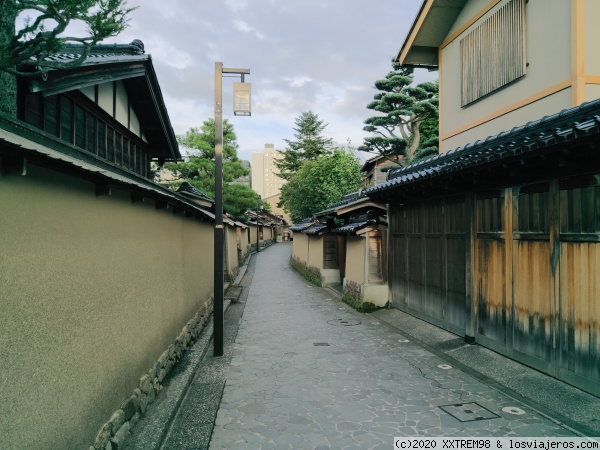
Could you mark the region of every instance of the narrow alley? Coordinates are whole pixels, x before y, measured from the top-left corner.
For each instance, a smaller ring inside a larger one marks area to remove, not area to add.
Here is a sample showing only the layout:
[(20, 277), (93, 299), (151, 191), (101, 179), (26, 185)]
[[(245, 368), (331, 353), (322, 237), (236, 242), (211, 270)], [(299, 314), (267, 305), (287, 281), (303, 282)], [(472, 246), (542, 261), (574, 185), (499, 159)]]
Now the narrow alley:
[[(231, 303), (225, 317), (225, 356), (215, 359), (206, 339), (195, 344), (206, 348), (202, 361), (196, 364), (184, 361), (178, 373), (188, 373), (189, 383), (179, 387), (166, 383), (164, 395), (136, 427), (124, 448), (201, 449), (387, 449), (392, 448), (395, 436), (452, 436), (456, 437), (495, 436), (580, 436), (593, 431), (588, 427), (594, 419), (584, 417), (579, 425), (546, 408), (518, 398), (514, 390), (506, 389), (469, 370), (462, 364), (385, 322), (385, 311), (373, 314), (358, 313), (340, 301), (332, 291), (310, 285), (288, 267), (292, 244), (276, 244), (253, 257), (241, 282), (242, 292), (238, 302)], [(600, 399), (566, 386), (564, 395), (576, 395), (568, 400), (580, 404), (582, 413), (597, 410)], [(200, 350), (195, 348), (189, 354), (200, 361)]]

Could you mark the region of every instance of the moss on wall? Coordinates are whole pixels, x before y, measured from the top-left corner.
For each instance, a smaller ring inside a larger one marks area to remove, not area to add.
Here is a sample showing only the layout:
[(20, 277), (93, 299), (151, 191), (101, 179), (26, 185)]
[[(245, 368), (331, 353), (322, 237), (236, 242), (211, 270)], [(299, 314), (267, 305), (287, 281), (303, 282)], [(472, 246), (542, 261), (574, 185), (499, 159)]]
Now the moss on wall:
[(382, 308), (370, 302), (364, 302), (362, 298), (361, 290), (361, 286), (357, 283), (353, 282), (347, 279), (343, 294), (342, 300), (350, 306), (360, 312), (369, 313), (378, 310)]
[(306, 263), (302, 261), (298, 258), (293, 255), (290, 260), (290, 266), (298, 273), (304, 278), (311, 283), (317, 286), (321, 286), (321, 276), (320, 271), (318, 268), (310, 266)]

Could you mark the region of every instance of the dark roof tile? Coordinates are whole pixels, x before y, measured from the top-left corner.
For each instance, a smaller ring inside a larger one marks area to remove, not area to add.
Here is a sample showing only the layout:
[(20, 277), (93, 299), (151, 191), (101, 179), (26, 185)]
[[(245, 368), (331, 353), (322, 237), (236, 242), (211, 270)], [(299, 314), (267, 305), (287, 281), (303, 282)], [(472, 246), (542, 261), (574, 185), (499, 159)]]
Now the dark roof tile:
[(364, 192), (369, 195), (395, 188), (402, 185), (476, 166), (547, 147), (560, 142), (569, 142), (581, 137), (600, 133), (600, 99), (560, 112), (503, 132), (432, 157), (414, 164), (388, 172), (388, 181), (367, 189)]

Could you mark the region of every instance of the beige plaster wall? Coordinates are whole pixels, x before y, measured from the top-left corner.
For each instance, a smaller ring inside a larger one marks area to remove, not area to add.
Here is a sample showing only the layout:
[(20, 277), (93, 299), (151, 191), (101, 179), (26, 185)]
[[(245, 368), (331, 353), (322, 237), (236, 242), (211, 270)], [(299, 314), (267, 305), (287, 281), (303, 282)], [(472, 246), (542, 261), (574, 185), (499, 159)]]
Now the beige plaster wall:
[(600, 27), (598, 27), (598, 19), (600, 16), (600, 3), (596, 0), (586, 0), (585, 3), (584, 19), (585, 47), (585, 74), (588, 76), (600, 76), (600, 58), (598, 58), (600, 51)]
[(600, 83), (598, 84), (588, 84), (586, 85), (585, 96), (585, 101), (591, 101), (600, 98)]
[(273, 239), (273, 229), (270, 227), (265, 227), (267, 226), (263, 227), (263, 240), (269, 240)]
[(168, 211), (155, 209), (154, 202), (132, 203), (129, 194), (114, 189), (111, 196), (96, 197), (93, 184), (29, 165), (27, 176), (0, 176), (0, 301), (2, 312), (0, 316), (0, 406), (0, 449), (89, 448), (99, 428), (131, 393), (140, 378), (175, 339), (185, 324), (208, 299), (212, 291), (213, 265), (212, 226)]
[(237, 243), (237, 237), (236, 228), (231, 226), (225, 226), (226, 244), (226, 259), (227, 275), (232, 282), (237, 275), (238, 271), (239, 264), (238, 260)]
[[(441, 117), (440, 132), (444, 152), (488, 136), (493, 135), (572, 106), (571, 94), (563, 95), (571, 79), (571, 3), (563, 0), (547, 0), (540, 2), (528, 2), (526, 9), (526, 51), (528, 66), (524, 77), (465, 107), (461, 107), (461, 84), (460, 41), (472, 28), (477, 26), (509, 0), (503, 0), (461, 33), (455, 36), (465, 24), (491, 3), (487, 0), (470, 0), (467, 4), (447, 38), (455, 37), (442, 50), (440, 81), (441, 90), (440, 113)], [(526, 114), (520, 108), (529, 103)], [(525, 114), (528, 120), (520, 119)]]
[(531, 121), (538, 120), (554, 111), (560, 111), (566, 107), (564, 105), (570, 102), (572, 97), (571, 90), (572, 89), (568, 88), (531, 104), (526, 105), (508, 114), (500, 116), (491, 121), (486, 122), (476, 127), (469, 129), (458, 135), (447, 138), (444, 142), (444, 152), (461, 147), (468, 143), (472, 143), (478, 140), (483, 139), (489, 136), (494, 136), (503, 131), (508, 131), (515, 127), (521, 126)]
[(300, 232), (294, 232), (294, 235), (292, 245), (292, 255), (297, 258), (306, 263), (308, 262), (308, 236)]
[(352, 236), (348, 235), (346, 243), (346, 266), (345, 279), (350, 280), (358, 284), (363, 285), (365, 284), (366, 245), (364, 237), (356, 236)]
[(310, 266), (322, 269), (324, 265), (324, 251), (323, 247), (324, 243), (324, 240), (322, 236), (308, 236), (308, 263)]
[(249, 250), (248, 245), (248, 243), (249, 245), (247, 228), (239, 228), (241, 252), (242, 260), (244, 260)]
[(250, 243), (256, 245), (257, 239), (257, 228), (255, 225), (251, 225), (249, 226), (250, 230)]

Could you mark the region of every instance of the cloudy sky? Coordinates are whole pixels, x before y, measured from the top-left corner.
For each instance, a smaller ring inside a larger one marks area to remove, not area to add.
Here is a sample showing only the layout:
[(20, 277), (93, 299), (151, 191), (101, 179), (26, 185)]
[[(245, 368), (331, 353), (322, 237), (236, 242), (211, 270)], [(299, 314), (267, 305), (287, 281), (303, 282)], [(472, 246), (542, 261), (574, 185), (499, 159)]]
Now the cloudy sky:
[[(328, 125), (324, 134), (340, 144), (345, 144), (349, 138), (353, 146), (361, 145), (366, 134), (362, 131), (363, 122), (371, 113), (365, 108), (376, 92), (372, 85), (391, 69), (390, 61), (398, 52), (422, 2), (418, 0), (193, 0), (128, 0), (128, 6), (140, 6), (131, 14), (130, 27), (117, 37), (106, 41), (124, 43), (140, 38), (144, 43), (146, 53), (151, 54), (175, 133), (180, 134), (214, 116), (214, 71), (216, 60), (231, 68), (249, 68), (252, 74), (245, 79), (252, 84), (252, 117), (234, 117), (232, 111), (232, 92), (234, 79), (223, 78), (224, 117), (234, 123), (239, 145), (239, 157), (250, 160), (252, 153), (262, 151), (265, 143), (273, 143), (278, 150), (286, 149), (284, 139), (294, 137), (294, 121), (303, 111), (312, 110)], [(437, 72), (417, 71), (417, 81), (436, 80)]]

